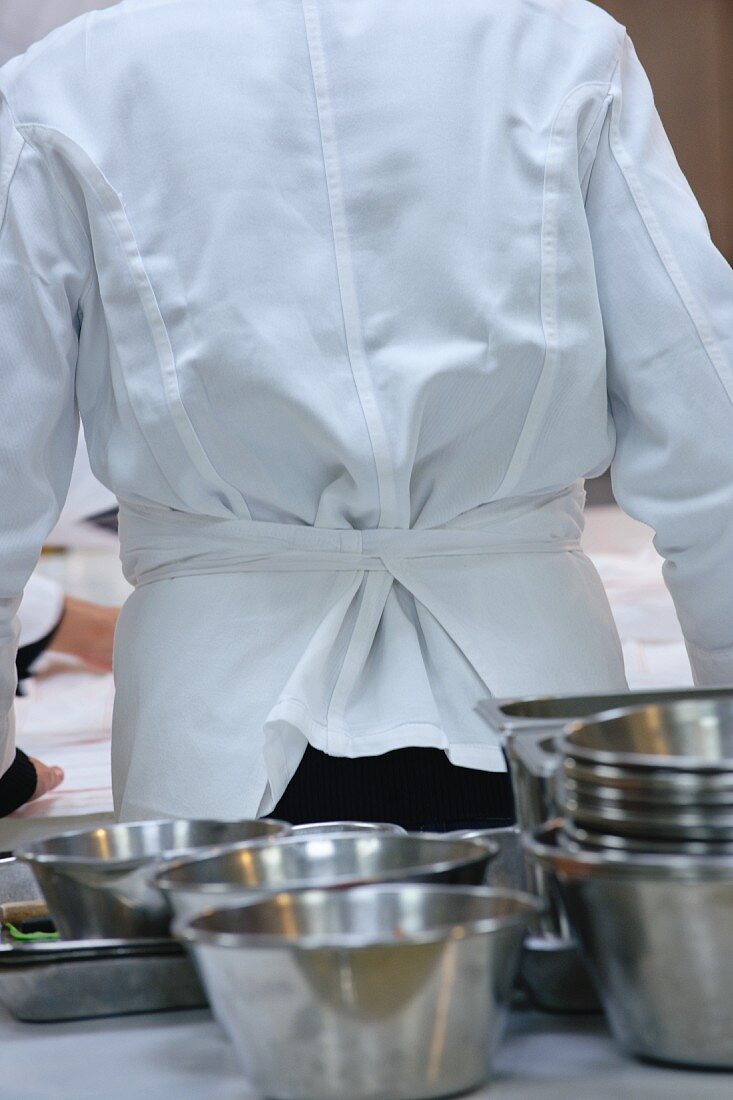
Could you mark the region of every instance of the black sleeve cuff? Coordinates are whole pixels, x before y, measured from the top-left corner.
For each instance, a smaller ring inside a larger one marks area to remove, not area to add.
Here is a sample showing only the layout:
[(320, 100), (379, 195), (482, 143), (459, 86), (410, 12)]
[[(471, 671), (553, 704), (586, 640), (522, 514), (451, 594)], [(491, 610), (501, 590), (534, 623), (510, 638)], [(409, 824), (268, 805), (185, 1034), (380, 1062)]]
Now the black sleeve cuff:
[(37, 784), (37, 775), (35, 767), (27, 755), (17, 748), (14, 763), (0, 778), (0, 817), (6, 816), (16, 810), (31, 798), (35, 792)]

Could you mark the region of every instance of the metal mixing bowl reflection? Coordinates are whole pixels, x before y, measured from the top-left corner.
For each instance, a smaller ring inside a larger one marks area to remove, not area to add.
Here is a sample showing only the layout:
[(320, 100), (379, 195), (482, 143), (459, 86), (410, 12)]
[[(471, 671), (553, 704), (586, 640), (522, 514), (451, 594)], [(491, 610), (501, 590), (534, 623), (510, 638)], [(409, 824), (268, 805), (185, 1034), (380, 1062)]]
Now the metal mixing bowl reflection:
[(563, 761), (564, 782), (563, 787), (565, 792), (579, 789), (590, 794), (592, 788), (610, 798), (616, 796), (635, 801), (673, 803), (700, 803), (733, 801), (733, 773), (701, 771), (690, 773), (682, 771), (647, 768), (615, 767), (604, 765), (584, 765), (570, 758)]
[(29, 864), (42, 891), (57, 928), (64, 939), (127, 938), (153, 938), (168, 935), (171, 913), (161, 893), (150, 884), (151, 871), (159, 863), (192, 851), (253, 839), (270, 840), (288, 833), (289, 825), (273, 819), (230, 821), (180, 819), (110, 825), (91, 830), (69, 832), (28, 844), (15, 853), (18, 859)]
[(248, 1082), (261, 1095), (280, 1100), (422, 1100), (461, 1093), (478, 1086), (486, 1079), (512, 987), (523, 936), (540, 905), (536, 899), (514, 892), (417, 884), (404, 884), (282, 894), (244, 908), (210, 911), (189, 922), (177, 922), (173, 929), (193, 950), (215, 1014), (231, 1038)]
[(632, 810), (625, 807), (606, 803), (582, 801), (570, 798), (565, 803), (567, 816), (577, 825), (595, 830), (640, 838), (652, 838), (684, 841), (733, 841), (733, 812), (729, 809), (668, 807), (665, 813), (659, 806), (655, 809), (642, 807)]
[(485, 885), (502, 889), (517, 890), (525, 890), (525, 878), (523, 868), (523, 850), (521, 844), (521, 832), (517, 826), (483, 829), (466, 829), (453, 831), (443, 835), (453, 839), (471, 840), (487, 843), (492, 850), (494, 845), (498, 845), (498, 852), (487, 867), (484, 881)]
[(573, 929), (579, 939), (616, 1040), (631, 1052), (654, 1060), (733, 1070), (733, 856), (592, 851), (570, 851), (558, 841), (562, 822), (557, 820), (524, 839), (530, 853), (554, 875)]
[(683, 841), (672, 839), (627, 837), (585, 829), (566, 818), (563, 825), (557, 836), (558, 844), (573, 851), (602, 849), (608, 852), (631, 852), (651, 854), (684, 855), (733, 855), (733, 842), (715, 841)]
[(589, 721), (571, 723), (559, 743), (561, 751), (577, 763), (634, 769), (636, 774), (645, 769), (667, 769), (691, 773), (733, 773), (733, 699), (708, 699), (681, 701), (637, 708), (628, 708), (609, 712)]
[(406, 835), (406, 830), (398, 825), (390, 823), (379, 823), (352, 821), (332, 821), (296, 825), (291, 827), (291, 834), (296, 836), (341, 833), (383, 832), (398, 835)]
[(497, 854), (498, 844), (415, 835), (364, 834), (286, 837), (274, 844), (237, 845), (212, 857), (186, 858), (161, 869), (155, 876), (155, 885), (165, 894), (176, 917), (189, 917), (207, 907), (243, 903), (261, 896), (308, 887), (352, 886), (394, 881), (430, 881), (474, 885), (482, 882), (488, 862)]

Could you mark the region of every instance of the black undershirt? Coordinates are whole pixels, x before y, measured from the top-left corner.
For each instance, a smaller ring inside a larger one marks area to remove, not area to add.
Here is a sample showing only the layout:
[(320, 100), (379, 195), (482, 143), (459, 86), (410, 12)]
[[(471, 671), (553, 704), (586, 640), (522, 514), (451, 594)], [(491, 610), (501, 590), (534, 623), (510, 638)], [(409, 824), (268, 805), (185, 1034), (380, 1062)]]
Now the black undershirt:
[(398, 824), (409, 830), (449, 831), (454, 829), (503, 827), (515, 823), (515, 814), (511, 784), (507, 773), (481, 771), (452, 765), (443, 750), (428, 748), (404, 748), (380, 755), (354, 759), (329, 756), (309, 745), (294, 776), (271, 815), (296, 825), (319, 821), (355, 820)]

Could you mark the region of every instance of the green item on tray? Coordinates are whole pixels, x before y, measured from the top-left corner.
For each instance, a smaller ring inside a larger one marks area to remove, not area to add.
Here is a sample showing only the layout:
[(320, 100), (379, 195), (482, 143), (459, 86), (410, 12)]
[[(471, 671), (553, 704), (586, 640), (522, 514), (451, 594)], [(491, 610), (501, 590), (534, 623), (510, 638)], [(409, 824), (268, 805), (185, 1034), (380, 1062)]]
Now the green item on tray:
[(26, 933), (22, 932), (14, 925), (10, 922), (6, 920), (5, 926), (12, 938), (16, 940), (24, 942), (33, 941), (55, 941), (60, 939), (60, 934), (57, 932), (40, 932)]

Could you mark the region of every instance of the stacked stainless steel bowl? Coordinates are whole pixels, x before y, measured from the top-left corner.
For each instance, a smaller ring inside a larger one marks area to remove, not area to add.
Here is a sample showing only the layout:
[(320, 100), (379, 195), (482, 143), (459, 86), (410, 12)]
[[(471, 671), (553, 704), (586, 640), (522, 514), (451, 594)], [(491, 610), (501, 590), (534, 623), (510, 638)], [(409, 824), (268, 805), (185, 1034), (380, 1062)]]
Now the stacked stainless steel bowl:
[[(408, 834), (397, 826), (355, 822), (329, 822), (294, 830), (284, 822), (165, 821), (118, 825), (46, 839), (16, 853), (32, 869), (63, 939), (56, 949), (67, 957), (61, 980), (65, 1015), (69, 1000), (87, 988), (69, 960), (75, 951), (82, 965), (103, 965), (115, 951), (116, 971), (106, 970), (103, 1012), (153, 1010), (160, 1007), (187, 1007), (206, 998), (235, 1045), (245, 1077), (264, 1095), (281, 1100), (419, 1100), (465, 1092), (486, 1080), (504, 1014), (509, 1004), (525, 933), (543, 908), (537, 899), (517, 891), (486, 888), (487, 868), (501, 848), (492, 836)], [(196, 972), (182, 953), (169, 968), (173, 930), (198, 964)], [(120, 991), (125, 980), (132, 994), (125, 998)]]
[(569, 727), (558, 743), (564, 777), (566, 818), (541, 827), (525, 843), (533, 858), (552, 875), (573, 930), (580, 943), (615, 1036), (622, 1045), (637, 1055), (673, 1063), (733, 1069), (733, 698), (699, 699), (617, 711)]
[(687, 852), (726, 855), (733, 851), (733, 699), (707, 699), (610, 712), (591, 721), (570, 725), (560, 743), (565, 805), (564, 842), (571, 847), (617, 851)]

